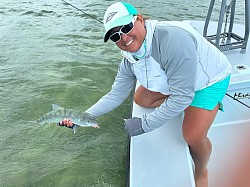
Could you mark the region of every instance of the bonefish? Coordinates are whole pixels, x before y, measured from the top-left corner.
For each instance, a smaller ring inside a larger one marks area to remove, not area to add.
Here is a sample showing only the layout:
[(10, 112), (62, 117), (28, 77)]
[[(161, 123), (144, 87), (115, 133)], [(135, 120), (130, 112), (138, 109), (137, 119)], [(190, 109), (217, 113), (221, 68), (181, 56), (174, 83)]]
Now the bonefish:
[(36, 122), (42, 124), (49, 123), (53, 123), (53, 122), (57, 123), (65, 118), (69, 119), (71, 120), (73, 124), (72, 129), (74, 133), (76, 132), (76, 128), (79, 126), (84, 127), (90, 127), (99, 128), (99, 123), (95, 118), (94, 116), (85, 112), (80, 112), (76, 110), (71, 109), (67, 109), (59, 106), (55, 104), (52, 104), (52, 106), (53, 110), (39, 118)]

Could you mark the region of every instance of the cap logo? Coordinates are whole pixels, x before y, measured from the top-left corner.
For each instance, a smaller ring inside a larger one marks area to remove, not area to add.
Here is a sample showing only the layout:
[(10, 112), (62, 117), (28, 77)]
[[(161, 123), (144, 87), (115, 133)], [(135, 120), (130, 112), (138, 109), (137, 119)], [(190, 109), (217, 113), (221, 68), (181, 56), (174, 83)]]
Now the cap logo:
[(107, 15), (106, 23), (110, 21), (114, 16), (117, 12), (112, 12)]

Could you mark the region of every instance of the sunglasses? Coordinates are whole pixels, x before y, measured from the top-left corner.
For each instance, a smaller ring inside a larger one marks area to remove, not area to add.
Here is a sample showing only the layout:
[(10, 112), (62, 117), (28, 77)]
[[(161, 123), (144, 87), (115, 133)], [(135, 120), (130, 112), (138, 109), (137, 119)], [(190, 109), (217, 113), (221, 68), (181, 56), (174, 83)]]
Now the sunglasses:
[(135, 16), (131, 19), (133, 20), (128, 24), (120, 27), (122, 28), (119, 29), (119, 31), (117, 31), (110, 35), (109, 39), (113, 40), (112, 41), (116, 43), (116, 42), (120, 41), (121, 37), (121, 34), (127, 34), (134, 28), (134, 24), (137, 18), (137, 16)]

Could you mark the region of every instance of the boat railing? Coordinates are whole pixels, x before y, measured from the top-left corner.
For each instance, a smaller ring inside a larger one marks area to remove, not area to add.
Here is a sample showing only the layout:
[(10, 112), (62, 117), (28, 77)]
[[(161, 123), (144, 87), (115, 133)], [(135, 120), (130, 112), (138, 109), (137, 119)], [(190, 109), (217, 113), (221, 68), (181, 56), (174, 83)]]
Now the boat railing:
[[(208, 28), (215, 1), (216, 0), (211, 0), (204, 27), (203, 34), (204, 37), (222, 51), (232, 50), (234, 49), (241, 48), (240, 52), (244, 54), (246, 51), (247, 44), (249, 36), (250, 14), (250, 5), (249, 0), (245, 0), (245, 32), (244, 37), (240, 36), (237, 34), (233, 32), (234, 17), (235, 15), (236, 0), (231, 0), (231, 1), (227, 6), (227, 0), (222, 0), (221, 5), (220, 13), (218, 23), (217, 30), (216, 34), (207, 36), (207, 32)], [(227, 27), (228, 19), (230, 19), (230, 20), (228, 31), (226, 31)], [(224, 30), (222, 33), (222, 29), (224, 23)], [(225, 23), (224, 21), (225, 18)], [(230, 18), (229, 17), (230, 14)]]

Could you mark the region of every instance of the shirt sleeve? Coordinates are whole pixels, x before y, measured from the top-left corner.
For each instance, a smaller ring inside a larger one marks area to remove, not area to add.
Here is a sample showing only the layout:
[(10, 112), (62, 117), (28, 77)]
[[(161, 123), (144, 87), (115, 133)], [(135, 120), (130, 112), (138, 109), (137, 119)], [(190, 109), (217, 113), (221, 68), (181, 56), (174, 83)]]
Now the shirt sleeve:
[(142, 126), (143, 130), (147, 132), (151, 131), (165, 124), (185, 110), (191, 103), (194, 97), (195, 92), (195, 88), (197, 76), (197, 63), (196, 40), (187, 32), (179, 28), (175, 27), (169, 27), (168, 32), (164, 31), (164, 30), (155, 35), (160, 38), (155, 40), (159, 41), (158, 45), (161, 62), (160, 63), (166, 74), (168, 78), (168, 83), (170, 91), (170, 96), (157, 108), (152, 112), (146, 115), (146, 114), (143, 115)]
[(129, 62), (123, 59), (119, 67), (117, 75), (113, 84), (112, 87), (111, 91), (109, 92), (105, 95), (96, 103), (88, 109), (85, 111), (95, 116), (99, 116), (103, 114), (107, 113), (113, 110), (121, 104), (129, 95), (134, 87), (135, 83), (135, 78), (134, 73), (133, 73)]

